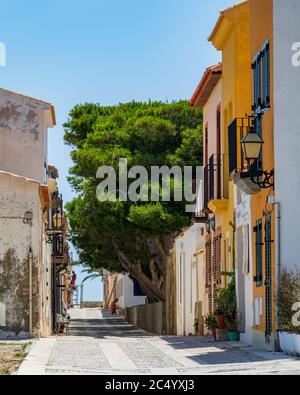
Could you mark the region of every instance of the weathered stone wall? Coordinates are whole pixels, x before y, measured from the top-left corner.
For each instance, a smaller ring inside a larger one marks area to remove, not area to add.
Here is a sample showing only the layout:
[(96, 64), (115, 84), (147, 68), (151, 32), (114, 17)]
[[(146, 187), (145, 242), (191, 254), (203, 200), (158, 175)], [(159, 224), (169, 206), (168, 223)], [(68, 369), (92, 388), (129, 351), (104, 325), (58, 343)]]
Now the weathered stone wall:
[[(31, 247), (33, 257), (32, 268), (33, 330), (35, 335), (40, 335), (45, 329), (46, 325), (41, 314), (46, 301), (43, 297), (45, 286), (45, 268), (42, 259), (43, 254), (42, 231), (42, 211), (39, 194), (39, 183), (30, 181), (4, 172), (0, 172), (0, 307), (0, 331), (2, 335), (11, 332), (23, 335), (29, 332), (29, 253)], [(32, 224), (24, 223), (24, 213), (31, 210), (33, 215)]]
[(52, 126), (49, 122), (49, 112), (51, 112), (51, 105), (43, 102), (20, 95), (1, 89), (0, 90), (0, 170), (27, 177), (42, 183), (46, 183), (46, 168), (44, 164), (47, 164), (47, 126)]
[(163, 335), (163, 302), (158, 302), (158, 303), (142, 305), (131, 307), (126, 309), (126, 313), (125, 315), (128, 322), (136, 327), (158, 335)]

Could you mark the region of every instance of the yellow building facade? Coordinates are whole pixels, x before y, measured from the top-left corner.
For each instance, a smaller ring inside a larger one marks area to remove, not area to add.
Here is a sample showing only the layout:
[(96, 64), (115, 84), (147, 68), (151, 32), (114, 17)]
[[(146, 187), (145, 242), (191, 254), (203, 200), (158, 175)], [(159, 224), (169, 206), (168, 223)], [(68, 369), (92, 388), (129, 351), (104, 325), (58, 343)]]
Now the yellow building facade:
[(222, 155), (221, 161), (222, 187), (222, 195), (215, 199), (210, 200), (208, 206), (211, 211), (215, 214), (222, 214), (222, 232), (224, 236), (222, 246), (222, 270), (232, 272), (236, 270), (236, 237), (235, 195), (234, 180), (230, 170), (229, 155), (229, 144), (228, 129), (238, 117), (250, 112), (251, 106), (251, 93), (249, 89), (251, 77), (251, 70), (249, 69), (250, 59), (249, 36), (249, 15), (250, 11), (248, 2), (246, 2), (222, 11), (214, 29), (209, 39), (217, 50), (222, 51), (222, 96), (221, 113), (222, 119), (221, 123)]
[[(215, 214), (222, 214), (222, 232), (226, 236), (222, 251), (222, 260), (223, 270), (229, 268), (235, 271), (237, 287), (237, 297), (239, 317), (239, 329), (241, 333), (241, 340), (260, 347), (274, 349), (276, 336), (275, 291), (275, 220), (274, 205), (270, 204), (274, 195), (273, 176), (274, 163), (273, 108), (273, 23), (272, 0), (250, 0), (222, 11), (214, 29), (209, 39), (218, 51), (222, 52), (222, 181), (222, 196), (209, 201), (208, 208)], [(258, 159), (250, 161), (246, 160), (240, 141), (251, 131), (255, 131), (263, 141), (261, 153)]]
[[(252, 203), (251, 207), (254, 236), (252, 245), (254, 260), (254, 276), (253, 291), (254, 309), (253, 344), (262, 347), (269, 346), (275, 349), (276, 317), (275, 307), (276, 303), (275, 280), (276, 276), (275, 269), (275, 215), (274, 206), (269, 204), (268, 198), (274, 196), (274, 188), (262, 189), (252, 197)], [(250, 0), (250, 47), (253, 72), (252, 77), (252, 97), (253, 111), (257, 120), (258, 128), (264, 142), (259, 166), (263, 171), (271, 172), (274, 168), (274, 133), (273, 64), (273, 0)], [(260, 87), (258, 93), (254, 92), (255, 81), (258, 77)], [(258, 67), (260, 71), (260, 77), (255, 71)]]

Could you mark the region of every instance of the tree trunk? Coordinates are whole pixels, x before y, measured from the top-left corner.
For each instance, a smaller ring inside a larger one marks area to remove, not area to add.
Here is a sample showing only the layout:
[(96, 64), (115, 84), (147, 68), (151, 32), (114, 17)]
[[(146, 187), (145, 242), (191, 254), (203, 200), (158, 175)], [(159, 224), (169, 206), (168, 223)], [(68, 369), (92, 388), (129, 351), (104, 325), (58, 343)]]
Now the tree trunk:
[(160, 290), (153, 282), (143, 271), (141, 266), (139, 263), (135, 264), (131, 264), (129, 259), (124, 252), (117, 248), (117, 254), (121, 265), (124, 269), (126, 271), (138, 282), (148, 298), (149, 302), (153, 302), (162, 301), (165, 299), (164, 294)]

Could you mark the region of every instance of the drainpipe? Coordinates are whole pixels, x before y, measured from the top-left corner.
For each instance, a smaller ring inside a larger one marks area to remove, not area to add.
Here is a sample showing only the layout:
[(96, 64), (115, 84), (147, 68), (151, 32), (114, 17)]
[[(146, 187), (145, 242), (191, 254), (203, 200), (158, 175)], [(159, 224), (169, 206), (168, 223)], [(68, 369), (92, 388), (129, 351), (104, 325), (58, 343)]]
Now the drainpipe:
[(33, 307), (32, 288), (32, 272), (33, 260), (33, 256), (31, 247), (30, 246), (29, 255), (29, 333), (31, 338), (33, 334), (32, 321), (33, 323)]

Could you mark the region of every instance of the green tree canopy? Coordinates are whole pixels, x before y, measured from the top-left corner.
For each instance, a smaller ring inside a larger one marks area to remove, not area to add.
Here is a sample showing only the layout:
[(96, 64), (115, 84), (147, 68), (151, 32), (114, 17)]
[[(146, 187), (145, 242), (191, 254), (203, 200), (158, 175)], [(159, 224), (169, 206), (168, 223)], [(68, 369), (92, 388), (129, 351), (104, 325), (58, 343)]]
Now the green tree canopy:
[(202, 112), (198, 109), (192, 109), (186, 101), (170, 103), (156, 102), (142, 103), (134, 102), (112, 106), (104, 106), (93, 104), (76, 105), (72, 110), (68, 121), (65, 125), (65, 142), (73, 147), (71, 154), (74, 164), (70, 171), (69, 181), (78, 194), (76, 198), (66, 205), (72, 231), (72, 240), (79, 254), (80, 261), (92, 270), (102, 268), (118, 272), (126, 272), (138, 281), (150, 301), (165, 300), (165, 278), (167, 257), (176, 237), (182, 229), (191, 224), (191, 214), (185, 213), (185, 202), (141, 202), (122, 201), (120, 200), (101, 202), (97, 199), (96, 190), (99, 181), (96, 177), (97, 169), (102, 166), (112, 166), (118, 175), (119, 158), (127, 158), (128, 168), (135, 166), (143, 166), (150, 172), (150, 166), (198, 166), (202, 164)]

